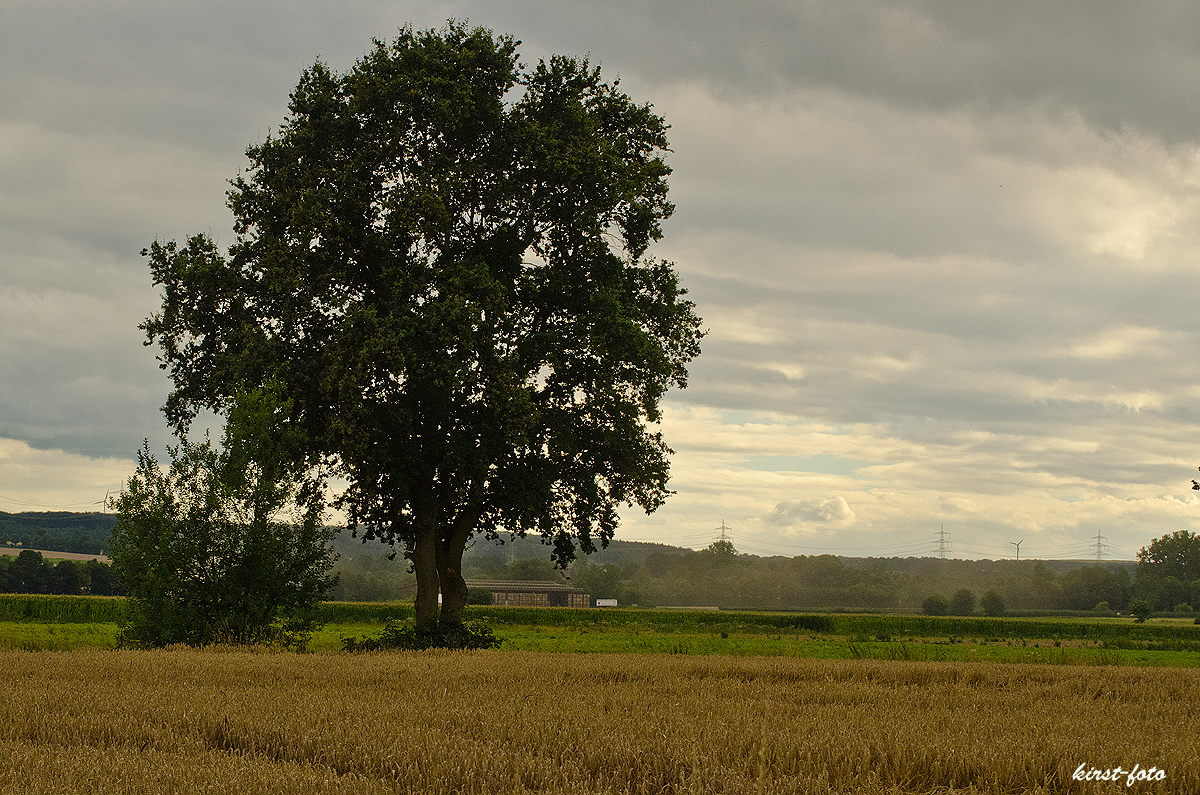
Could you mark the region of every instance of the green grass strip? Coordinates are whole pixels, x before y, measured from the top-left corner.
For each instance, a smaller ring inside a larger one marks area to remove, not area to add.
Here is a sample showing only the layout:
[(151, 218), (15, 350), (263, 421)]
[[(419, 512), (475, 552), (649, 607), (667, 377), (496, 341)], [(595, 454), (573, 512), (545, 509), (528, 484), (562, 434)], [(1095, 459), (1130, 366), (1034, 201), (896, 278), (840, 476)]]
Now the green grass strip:
[(13, 622), (86, 623), (119, 623), (124, 620), (126, 613), (125, 598), (118, 597), (0, 594), (0, 621)]

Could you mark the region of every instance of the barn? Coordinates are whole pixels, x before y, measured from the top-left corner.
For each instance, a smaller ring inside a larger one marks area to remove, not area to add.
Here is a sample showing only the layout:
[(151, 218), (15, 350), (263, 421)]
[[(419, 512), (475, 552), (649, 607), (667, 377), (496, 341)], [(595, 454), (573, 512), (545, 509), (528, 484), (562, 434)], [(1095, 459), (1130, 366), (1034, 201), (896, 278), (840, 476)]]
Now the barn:
[(468, 589), (482, 589), (490, 591), (493, 595), (492, 605), (503, 606), (547, 607), (591, 607), (590, 594), (566, 584), (550, 581), (467, 580)]

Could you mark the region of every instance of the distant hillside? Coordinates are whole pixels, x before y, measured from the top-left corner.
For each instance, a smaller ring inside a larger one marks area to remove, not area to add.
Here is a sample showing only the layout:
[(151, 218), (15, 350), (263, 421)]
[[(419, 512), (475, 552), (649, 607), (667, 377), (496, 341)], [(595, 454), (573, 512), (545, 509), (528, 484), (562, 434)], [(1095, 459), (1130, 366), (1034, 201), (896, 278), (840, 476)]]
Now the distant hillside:
[(35, 512), (7, 513), (0, 510), (0, 545), (35, 549), (96, 555), (108, 550), (111, 531), (118, 519), (114, 514), (62, 512)]
[[(617, 565), (622, 567), (642, 563), (653, 553), (684, 554), (693, 550), (664, 544), (614, 539), (607, 546), (586, 557), (586, 561), (593, 565)], [(550, 548), (541, 542), (540, 536), (528, 536), (524, 538), (505, 539), (503, 544), (480, 539), (464, 554), (464, 566), (469, 561), (487, 558), (497, 558), (505, 561), (544, 557), (549, 558)], [(586, 556), (580, 555), (580, 560), (584, 560)]]
[[(502, 534), (503, 542), (475, 538), (464, 554), (464, 563), (483, 558), (498, 558), (506, 561), (545, 557), (549, 557), (549, 547), (542, 543), (540, 536), (533, 535), (522, 538), (510, 538), (508, 534)], [(685, 553), (693, 550), (657, 543), (613, 539), (606, 549), (601, 549), (587, 559), (594, 565), (614, 564), (623, 566), (642, 563), (653, 552), (674, 553)], [(338, 532), (332, 544), (333, 551), (341, 555), (352, 558), (366, 555), (372, 557), (388, 554), (390, 550), (388, 546), (377, 541), (362, 542), (361, 538), (352, 538), (349, 532)]]
[[(392, 548), (377, 541), (364, 542), (346, 532), (339, 532), (330, 545), (339, 558), (335, 567), (340, 579), (331, 595), (332, 599), (342, 601), (384, 601), (411, 594), (415, 586), (415, 579), (407, 570), (407, 563), (398, 547), (394, 560), (386, 559)], [(546, 580), (564, 580), (562, 573), (554, 569), (549, 559), (550, 550), (537, 535), (520, 539), (505, 538), (503, 544), (477, 538), (464, 554), (463, 572), (467, 579)], [(588, 557), (586, 562), (594, 566), (609, 566), (622, 570), (636, 570), (652, 554), (695, 554), (693, 550), (654, 543), (614, 540), (607, 547)], [(585, 564), (582, 557), (577, 566)]]
[[(28, 548), (94, 555), (108, 551), (110, 534), (117, 521), (116, 514), (64, 512), (32, 512), (10, 513), (0, 511), (0, 546)], [(549, 551), (536, 535), (522, 539), (506, 539), (504, 545), (479, 539), (465, 552), (465, 565), (477, 560), (490, 569), (494, 561), (523, 560), (533, 558), (548, 558)], [(611, 564), (626, 566), (643, 562), (653, 552), (682, 553), (689, 550), (656, 543), (615, 540), (607, 548), (589, 557), (590, 563), (598, 565)], [(332, 545), (334, 551), (346, 559), (377, 558), (387, 554), (390, 548), (376, 541), (363, 543), (346, 532), (336, 534)]]
[[(917, 609), (927, 597), (937, 594), (947, 597), (964, 588), (979, 598), (988, 590), (998, 593), (1010, 610), (1088, 610), (1103, 601), (1120, 610), (1136, 592), (1133, 561), (946, 560), (934, 558), (855, 558), (831, 556), (764, 557), (701, 551), (661, 544), (619, 539), (571, 567), (570, 582), (597, 597), (618, 598), (622, 604), (663, 605), (718, 605), (722, 607), (769, 609)], [(116, 516), (109, 514), (53, 512), (12, 514), (0, 512), (0, 546), (96, 554), (107, 551)], [(341, 580), (330, 596), (334, 600), (383, 601), (411, 593), (415, 582), (402, 555), (387, 561), (388, 547), (375, 541), (364, 543), (340, 531), (331, 545), (340, 558), (335, 566)], [(534, 536), (521, 539), (504, 538), (504, 544), (477, 539), (464, 555), (463, 572), (468, 579), (567, 580), (549, 563), (549, 548)], [(1175, 598), (1200, 605), (1200, 591)]]

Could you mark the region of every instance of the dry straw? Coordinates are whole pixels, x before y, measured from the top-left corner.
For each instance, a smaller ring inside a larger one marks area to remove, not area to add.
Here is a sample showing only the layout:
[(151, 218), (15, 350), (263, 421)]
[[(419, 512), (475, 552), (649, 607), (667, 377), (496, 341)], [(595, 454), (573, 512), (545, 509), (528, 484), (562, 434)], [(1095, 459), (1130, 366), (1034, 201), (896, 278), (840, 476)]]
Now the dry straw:
[[(0, 790), (6, 792), (189, 793), (601, 793), (1200, 792), (1200, 755), (1194, 728), (1200, 693), (1200, 670), (800, 659), (460, 652), (301, 655), (174, 649), (155, 652), (0, 652)], [(1113, 785), (1071, 780), (1080, 763), (1098, 767), (1158, 766), (1169, 774), (1161, 784)]]

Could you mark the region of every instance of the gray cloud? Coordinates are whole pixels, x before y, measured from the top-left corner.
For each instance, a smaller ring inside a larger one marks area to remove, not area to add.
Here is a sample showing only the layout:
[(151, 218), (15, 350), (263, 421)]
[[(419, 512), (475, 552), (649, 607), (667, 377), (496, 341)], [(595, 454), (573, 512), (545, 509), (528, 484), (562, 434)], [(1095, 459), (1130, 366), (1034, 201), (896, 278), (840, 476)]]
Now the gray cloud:
[(1200, 10), (1187, 2), (1114, 3), (1026, 2), (998, 4), (944, 2), (799, 2), (762, 0), (734, 4), (718, 1), (648, 3), (624, 1), (591, 4), (587, 11), (563, 12), (561, 5), (532, 2), (509, 4), (505, 19), (519, 20), (543, 41), (566, 41), (579, 51), (596, 50), (597, 31), (606, 39), (605, 59), (635, 70), (640, 77), (668, 82), (700, 76), (723, 93), (771, 96), (785, 89), (819, 87), (874, 98), (888, 104), (939, 111), (980, 105), (992, 108), (1035, 105), (1078, 110), (1090, 122), (1113, 130), (1133, 126), (1173, 140), (1190, 140), (1200, 125), (1200, 110), (1178, 98), (1197, 94), (1200, 84), (1194, 65), (1200, 47), (1192, 33), (1200, 24)]
[[(678, 416), (675, 497), (654, 521), (709, 527), (723, 514), (753, 529), (822, 528), (855, 549), (888, 542), (949, 517), (1002, 552), (1006, 528), (1032, 528), (1067, 545), (1077, 523), (1110, 524), (1133, 537), (1190, 520), (1184, 501), (1200, 414), (1197, 307), (1200, 293), (1200, 108), (1196, 104), (1199, 11), (1190, 4), (869, 2), (432, 2), (264, 3), (46, 0), (4, 4), (0, 24), (0, 306), (0, 436), (87, 456), (130, 457), (144, 436), (166, 440), (159, 408), (168, 386), (135, 327), (158, 303), (139, 251), (151, 241), (207, 232), (231, 240), (225, 183), (244, 165), (244, 150), (279, 124), (300, 71), (319, 56), (341, 70), (404, 23), (435, 27), (452, 15), (517, 36), (527, 61), (555, 52), (586, 54), (672, 123), (672, 197), (678, 208), (658, 253), (676, 262), (711, 332), (685, 392), (671, 394)], [(879, 463), (847, 474), (753, 471), (744, 462), (751, 457), (833, 456)], [(735, 414), (827, 429), (762, 435)]]

